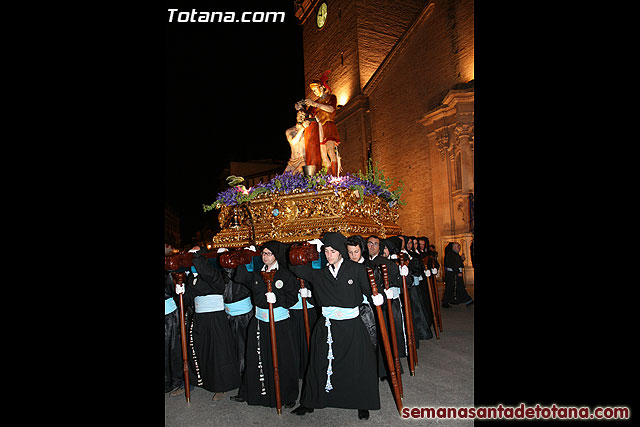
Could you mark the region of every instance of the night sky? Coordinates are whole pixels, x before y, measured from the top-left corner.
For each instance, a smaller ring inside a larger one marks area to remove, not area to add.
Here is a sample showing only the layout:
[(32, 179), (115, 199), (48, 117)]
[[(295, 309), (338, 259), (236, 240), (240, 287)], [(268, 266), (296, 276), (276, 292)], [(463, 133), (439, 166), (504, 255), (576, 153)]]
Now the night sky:
[(302, 28), (294, 15), (293, 0), (264, 2), (168, 2), (167, 8), (187, 12), (234, 11), (238, 16), (245, 12), (268, 11), (285, 13), (285, 23), (174, 22), (169, 23), (169, 11), (166, 12), (166, 53), (165, 81), (166, 87), (165, 202), (180, 215), (183, 244), (188, 243), (197, 231), (208, 224), (213, 225), (217, 222), (217, 211), (204, 213), (201, 205), (213, 203), (218, 192), (227, 188), (221, 171), (229, 162), (262, 159), (289, 160), (290, 148), (284, 135), (285, 130), (295, 124), (295, 102), (305, 97), (302, 40)]

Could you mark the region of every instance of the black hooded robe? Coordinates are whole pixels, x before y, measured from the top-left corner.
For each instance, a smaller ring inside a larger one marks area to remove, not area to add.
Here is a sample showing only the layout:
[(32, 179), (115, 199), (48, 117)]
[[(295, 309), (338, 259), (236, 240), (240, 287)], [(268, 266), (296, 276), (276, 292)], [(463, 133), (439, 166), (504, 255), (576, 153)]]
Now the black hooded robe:
[(165, 291), (165, 300), (172, 299), (177, 308), (170, 313), (165, 315), (165, 393), (175, 390), (182, 384), (183, 378), (183, 362), (181, 349), (179, 301), (175, 294), (174, 286), (175, 286), (170, 274), (166, 272)]
[[(260, 320), (254, 315), (250, 321), (247, 331), (247, 342), (246, 365), (239, 394), (250, 405), (270, 407), (276, 407), (275, 385), (270, 335), (270, 323)], [(297, 400), (299, 393), (299, 358), (296, 349), (291, 318), (274, 322), (275, 327), (281, 402), (283, 405), (293, 403)], [(275, 255), (279, 266), (273, 280), (272, 291), (276, 296), (276, 302), (272, 307), (289, 307), (297, 301), (299, 285), (295, 277), (286, 267), (286, 261), (279, 245), (274, 246), (271, 242), (267, 242), (264, 246), (269, 248)], [(245, 265), (241, 265), (237, 268), (234, 280), (250, 289), (254, 306), (264, 309), (268, 309), (269, 305), (266, 300), (266, 285), (259, 271), (248, 272)], [(277, 287), (280, 280), (283, 287)]]
[[(307, 345), (306, 332), (303, 309), (291, 308), (295, 306), (301, 305), (301, 298), (298, 294), (298, 301), (289, 309), (295, 348), (297, 349), (299, 358), (299, 379), (303, 379), (308, 363), (308, 358), (309, 354)], [(318, 318), (318, 306), (312, 294), (312, 298), (306, 298), (307, 304), (307, 309), (310, 331), (312, 331)], [(309, 287), (308, 284), (305, 284), (305, 287)], [(310, 303), (314, 307), (309, 307)]]
[[(239, 365), (240, 375), (243, 375), (245, 369), (247, 333), (248, 325), (255, 311), (252, 305), (251, 310), (244, 314), (234, 315), (227, 315), (231, 329), (233, 339), (237, 346), (237, 353), (239, 361)], [(246, 287), (234, 281), (230, 278), (233, 274), (233, 269), (225, 269), (224, 277), (225, 281), (224, 302), (225, 304), (238, 302), (246, 298), (250, 298), (251, 293)]]
[[(192, 320), (189, 329), (188, 355), (190, 367), (190, 383), (201, 387), (212, 392), (225, 392), (238, 388), (240, 384), (239, 362), (236, 348), (226, 314), (224, 310), (208, 312), (193, 313)], [(207, 259), (196, 252), (192, 261), (199, 276), (189, 274), (185, 288), (185, 296), (189, 303), (193, 304), (197, 296), (214, 295), (223, 295), (225, 288), (225, 283), (219, 269), (209, 263)]]
[(466, 303), (471, 301), (472, 299), (467, 292), (464, 283), (463, 277), (459, 277), (458, 274), (463, 272), (464, 263), (460, 255), (452, 250), (451, 249), (451, 243), (445, 249), (445, 256), (444, 260), (445, 272), (445, 290), (443, 298), (443, 303), (453, 304)]
[[(423, 272), (425, 267), (417, 252), (410, 253), (412, 258), (409, 264), (409, 274), (407, 277), (407, 283), (409, 298), (411, 305), (414, 333), (416, 340), (416, 347), (419, 348), (419, 340), (428, 340), (433, 338), (433, 333), (430, 331), (433, 324), (433, 318), (427, 286), (427, 279)], [(418, 285), (414, 284), (417, 277)]]
[[(326, 392), (329, 343), (327, 343), (328, 329), (325, 316), (321, 316), (311, 334), (309, 366), (303, 383), (300, 404), (309, 408), (321, 408), (330, 407), (369, 410), (380, 409), (379, 387), (376, 352), (372, 344), (366, 327), (359, 315), (352, 319), (330, 320), (333, 353), (331, 383), (333, 388)], [(356, 308), (361, 304), (364, 294), (372, 305), (371, 290), (366, 273), (362, 266), (350, 260), (345, 246), (346, 238), (338, 233), (326, 233), (324, 244), (338, 250), (342, 255), (343, 261), (335, 279), (327, 266), (315, 271), (310, 264), (291, 266), (291, 270), (299, 277), (311, 283), (314, 297), (322, 307)]]

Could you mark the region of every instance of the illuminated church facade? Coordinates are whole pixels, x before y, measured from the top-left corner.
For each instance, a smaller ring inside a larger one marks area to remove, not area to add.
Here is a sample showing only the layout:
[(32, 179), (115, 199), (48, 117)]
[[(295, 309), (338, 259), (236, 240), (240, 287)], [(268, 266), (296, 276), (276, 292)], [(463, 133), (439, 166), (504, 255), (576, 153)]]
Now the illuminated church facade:
[(315, 99), (308, 84), (329, 69), (329, 84), (338, 101), (336, 121), (341, 141), (339, 148), (344, 172), (365, 171), (369, 158), (387, 176), (403, 182), (402, 200), (407, 204), (400, 209), (398, 224), (406, 235), (427, 236), (438, 252), (442, 265), (445, 245), (452, 241), (460, 242), (465, 256), (465, 282), (472, 287), (474, 280), (470, 249), (473, 236), (474, 146), (474, 0), (398, 0), (299, 0), (294, 2), (297, 17), (303, 28), (304, 65), (306, 96)]

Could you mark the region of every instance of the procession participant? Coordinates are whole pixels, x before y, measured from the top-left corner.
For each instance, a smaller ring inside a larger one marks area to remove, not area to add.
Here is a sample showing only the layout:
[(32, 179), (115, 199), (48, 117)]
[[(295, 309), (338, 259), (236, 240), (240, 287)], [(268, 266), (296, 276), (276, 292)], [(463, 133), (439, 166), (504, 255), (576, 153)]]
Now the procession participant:
[[(431, 267), (432, 268), (434, 268), (438, 270), (440, 269), (440, 265), (438, 259), (438, 253), (435, 248), (435, 245), (430, 245), (429, 244), (428, 249), (429, 247), (428, 254), (433, 263)], [(433, 274), (437, 274), (437, 271), (436, 273)]]
[(176, 391), (182, 385), (183, 379), (183, 362), (181, 350), (179, 313), (173, 280), (170, 273), (166, 272), (165, 275), (165, 374), (165, 393)]
[(273, 307), (279, 374), (280, 395), (285, 408), (293, 408), (298, 397), (299, 362), (295, 344), (289, 310), (287, 308), (294, 304), (297, 299), (299, 284), (294, 275), (288, 270), (285, 255), (286, 246), (276, 241), (268, 241), (262, 245), (261, 255), (264, 265), (261, 271), (276, 271), (273, 281), (272, 292), (267, 292), (267, 286), (259, 271), (249, 272), (245, 265), (238, 266), (233, 280), (244, 285), (251, 291), (256, 315), (250, 320), (247, 333), (246, 366), (238, 398), (231, 398), (236, 401), (245, 401), (250, 405), (276, 407), (275, 380), (270, 337), (269, 302)]
[[(376, 270), (372, 264), (368, 265), (365, 261), (365, 256), (366, 244), (363, 238), (359, 235), (349, 236), (346, 243), (349, 259), (360, 264), (364, 267), (369, 267), (373, 269), (375, 274)], [(369, 333), (372, 344), (377, 347), (377, 338), (375, 317), (371, 306), (365, 295), (363, 293), (363, 300), (359, 307), (360, 316)], [(381, 286), (378, 291), (382, 292), (383, 288)], [(382, 364), (382, 359), (378, 361)]]
[(407, 252), (410, 256), (412, 258), (417, 257), (418, 255), (417, 247), (413, 244), (418, 241), (416, 239), (415, 241), (413, 237), (409, 237), (405, 245), (405, 248)]
[(421, 257), (425, 257), (427, 255), (429, 247), (429, 240), (426, 236), (422, 236), (418, 238), (418, 253), (419, 253)]
[[(396, 333), (399, 357), (407, 357), (408, 353), (405, 320), (405, 315), (401, 298), (402, 290), (402, 281), (398, 265), (392, 261), (391, 255), (397, 256), (397, 252), (396, 245), (400, 245), (399, 240), (397, 236), (387, 239), (380, 240), (378, 236), (373, 235), (368, 237), (367, 241), (369, 258), (372, 263), (379, 265), (383, 263), (387, 265), (390, 286), (390, 290), (394, 293), (391, 301), (392, 311)], [(384, 257), (385, 248), (389, 254), (389, 258)], [(388, 316), (388, 312), (384, 306), (385, 316)], [(388, 249), (392, 247), (392, 252)], [(387, 317), (387, 325), (389, 321)]]
[[(372, 344), (376, 347), (378, 377), (382, 380), (386, 379), (388, 375), (388, 370), (385, 363), (386, 361), (382, 348), (381, 341), (379, 345), (378, 335), (380, 334), (379, 327), (372, 308), (367, 299), (363, 294), (363, 300), (359, 307), (360, 312), (360, 316), (368, 331)], [(351, 260), (360, 264), (366, 269), (367, 267), (373, 270), (378, 292), (386, 292), (382, 283), (381, 273), (375, 264), (368, 260), (368, 255), (366, 249), (366, 243), (363, 237), (355, 235), (347, 238), (347, 252)], [(386, 310), (387, 305), (385, 304), (382, 310)], [(392, 297), (387, 293), (389, 299)]]
[[(247, 332), (248, 326), (254, 312), (249, 289), (243, 285), (232, 280), (234, 269), (228, 268), (222, 268), (225, 285), (225, 289), (223, 294), (224, 302), (224, 309), (229, 322), (234, 343), (236, 344), (240, 376), (242, 379), (245, 369)], [(219, 248), (217, 253), (219, 254), (228, 250), (225, 248)], [(231, 396), (232, 401), (238, 396)]]
[(332, 407), (358, 409), (358, 419), (369, 419), (369, 410), (380, 409), (380, 402), (376, 369), (377, 365), (375, 349), (371, 342), (367, 329), (359, 316), (359, 308), (364, 294), (372, 304), (382, 305), (384, 301), (383, 293), (373, 297), (366, 272), (361, 266), (349, 259), (346, 246), (346, 237), (338, 232), (327, 232), (323, 238), (324, 252), (328, 262), (322, 269), (316, 270), (309, 264), (291, 266), (292, 271), (299, 277), (311, 283), (316, 300), (322, 307), (322, 315), (312, 333), (311, 338), (309, 364), (303, 385), (299, 407), (291, 412), (297, 415), (304, 415), (320, 408)]
[(407, 277), (408, 293), (411, 306), (411, 311), (413, 322), (414, 333), (416, 341), (416, 348), (419, 348), (419, 340), (427, 340), (433, 338), (431, 330), (433, 323), (433, 316), (431, 308), (431, 303), (429, 298), (427, 277), (424, 272), (426, 268), (418, 252), (412, 250), (413, 241), (409, 240), (407, 244), (412, 248), (408, 249), (409, 254), (413, 256), (408, 265), (409, 273)]
[(456, 304), (463, 303), (468, 306), (473, 304), (473, 300), (468, 294), (464, 284), (463, 273), (464, 261), (463, 257), (459, 254), (460, 250), (460, 244), (456, 242), (450, 242), (445, 249), (445, 256), (444, 260), (445, 272), (445, 290), (443, 298), (442, 307), (449, 308), (451, 304)]
[[(369, 257), (367, 249), (367, 244), (361, 236), (357, 235), (347, 238), (347, 247), (350, 260), (360, 263), (363, 267), (373, 269), (377, 290), (380, 293), (384, 292), (387, 300), (392, 300), (394, 291), (385, 289), (383, 282), (382, 274), (378, 266), (383, 259), (379, 258), (378, 263), (374, 263)], [(372, 338), (372, 342), (377, 349), (378, 367), (378, 376), (382, 382), (388, 377), (390, 371), (386, 364), (386, 359), (382, 349), (381, 340), (377, 340), (380, 333), (380, 326), (376, 321), (372, 308), (365, 297), (360, 307), (360, 314)], [(386, 303), (382, 308), (384, 313), (388, 311)], [(402, 372), (402, 367), (400, 364), (400, 370), (395, 373), (399, 376)], [(389, 262), (388, 269), (388, 273), (392, 267)], [(384, 316), (388, 316), (388, 314), (383, 314)]]
[(332, 93), (327, 81), (330, 70), (326, 70), (319, 80), (313, 80), (309, 85), (313, 92), (318, 97), (315, 101), (310, 99), (305, 100), (306, 105), (311, 107), (311, 112), (317, 119), (320, 124), (319, 130), (320, 140), (320, 148), (323, 166), (327, 167), (328, 173), (335, 176), (339, 175), (338, 165), (336, 153), (336, 149), (340, 142), (338, 130), (334, 121), (336, 116), (337, 102), (336, 96)]
[(188, 252), (193, 253), (192, 264), (192, 273), (188, 276), (185, 288), (185, 297), (187, 301), (192, 302), (195, 309), (189, 331), (189, 349), (190, 375), (198, 386), (214, 393), (212, 400), (219, 400), (223, 398), (225, 392), (238, 388), (240, 384), (239, 364), (236, 348), (227, 316), (224, 310), (224, 300), (225, 282), (219, 269), (212, 265), (203, 255), (208, 252), (206, 248), (195, 246)]

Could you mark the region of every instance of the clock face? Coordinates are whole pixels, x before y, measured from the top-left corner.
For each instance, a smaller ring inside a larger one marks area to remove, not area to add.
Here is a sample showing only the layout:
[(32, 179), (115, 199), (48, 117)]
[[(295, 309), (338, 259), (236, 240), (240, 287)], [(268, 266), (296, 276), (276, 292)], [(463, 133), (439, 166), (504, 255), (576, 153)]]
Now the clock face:
[(324, 25), (326, 21), (327, 17), (327, 5), (326, 3), (322, 3), (318, 9), (317, 16), (317, 24), (318, 28), (322, 28)]

